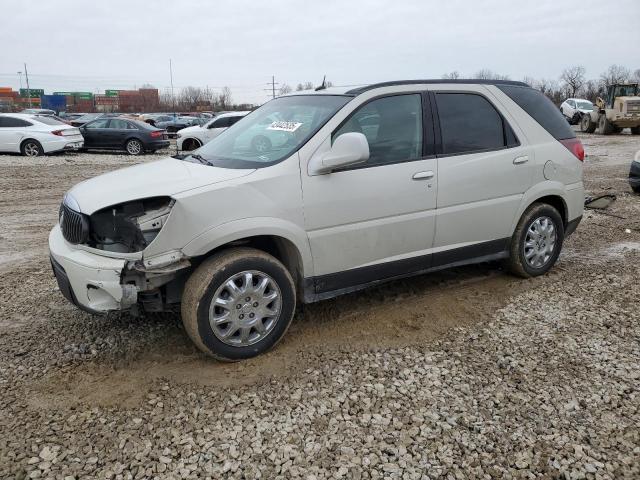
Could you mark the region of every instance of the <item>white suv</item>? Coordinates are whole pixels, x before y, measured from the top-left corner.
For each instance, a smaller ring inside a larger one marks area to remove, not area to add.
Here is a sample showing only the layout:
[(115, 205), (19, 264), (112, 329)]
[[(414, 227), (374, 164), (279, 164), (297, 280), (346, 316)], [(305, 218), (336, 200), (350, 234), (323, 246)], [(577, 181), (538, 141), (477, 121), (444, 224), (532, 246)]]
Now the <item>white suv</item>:
[[(418, 80), (389, 82), (356, 88), (331, 88), (309, 93), (302, 92), (274, 99), (248, 115), (191, 155), (168, 158), (116, 171), (79, 183), (66, 194), (60, 209), (60, 222), (51, 232), (49, 242), (53, 268), (63, 294), (78, 307), (94, 313), (114, 310), (145, 311), (180, 311), (187, 333), (200, 349), (221, 360), (240, 360), (268, 350), (283, 336), (292, 319), (297, 302), (313, 302), (400, 277), (424, 273), (456, 265), (504, 259), (515, 274), (526, 277), (544, 274), (556, 262), (565, 237), (575, 230), (583, 213), (582, 146), (556, 107), (539, 92), (519, 82), (460, 80)], [(275, 137), (282, 137), (269, 148), (257, 152), (248, 136)]]

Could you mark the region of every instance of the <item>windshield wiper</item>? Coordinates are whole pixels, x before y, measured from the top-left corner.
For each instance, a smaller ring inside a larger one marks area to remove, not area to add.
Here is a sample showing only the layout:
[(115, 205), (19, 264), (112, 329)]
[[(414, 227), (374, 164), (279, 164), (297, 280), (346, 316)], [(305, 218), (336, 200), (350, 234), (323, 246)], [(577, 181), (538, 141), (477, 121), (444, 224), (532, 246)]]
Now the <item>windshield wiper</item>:
[(214, 165), (210, 160), (206, 159), (200, 155), (198, 154), (191, 154), (187, 156), (199, 161), (203, 164), (209, 165), (210, 166), (214, 166)]

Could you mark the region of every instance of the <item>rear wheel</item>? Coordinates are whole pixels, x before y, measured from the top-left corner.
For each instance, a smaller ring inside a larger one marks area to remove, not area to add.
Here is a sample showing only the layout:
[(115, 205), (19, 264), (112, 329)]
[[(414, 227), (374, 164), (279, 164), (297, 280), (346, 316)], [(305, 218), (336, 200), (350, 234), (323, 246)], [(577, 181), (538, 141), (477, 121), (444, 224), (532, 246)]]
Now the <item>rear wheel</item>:
[(190, 138), (183, 140), (182, 146), (182, 150), (185, 151), (191, 151), (201, 147), (203, 145), (202, 144), (199, 140), (191, 138)]
[(32, 139), (28, 139), (22, 143), (21, 147), (21, 151), (22, 155), (30, 157), (42, 156), (45, 153), (41, 145), (38, 141)]
[(598, 133), (604, 135), (608, 135), (612, 133), (614, 133), (614, 125), (607, 119), (606, 114), (600, 114), (598, 128)]
[(236, 361), (256, 356), (272, 348), (283, 336), (291, 323), (295, 309), (296, 299), (294, 282), (287, 269), (275, 258), (261, 251), (250, 248), (235, 248), (220, 252), (208, 259), (195, 270), (185, 285), (181, 308), (182, 318), (187, 333), (198, 348), (207, 354), (223, 361)]
[(126, 147), (126, 151), (131, 155), (139, 155), (145, 152), (141, 141), (137, 139), (131, 139), (129, 140), (128, 140), (125, 147)]
[(521, 277), (527, 278), (544, 274), (554, 265), (560, 253), (564, 238), (564, 226), (559, 212), (553, 207), (547, 204), (539, 203), (534, 203), (523, 213), (512, 238), (510, 249), (509, 268), (512, 273)]
[(637, 127), (631, 127), (631, 133), (634, 135), (640, 135), (640, 126), (635, 126)]
[(596, 123), (592, 121), (591, 116), (591, 115), (587, 113), (582, 116), (580, 123), (581, 131), (585, 133), (593, 133), (596, 129)]

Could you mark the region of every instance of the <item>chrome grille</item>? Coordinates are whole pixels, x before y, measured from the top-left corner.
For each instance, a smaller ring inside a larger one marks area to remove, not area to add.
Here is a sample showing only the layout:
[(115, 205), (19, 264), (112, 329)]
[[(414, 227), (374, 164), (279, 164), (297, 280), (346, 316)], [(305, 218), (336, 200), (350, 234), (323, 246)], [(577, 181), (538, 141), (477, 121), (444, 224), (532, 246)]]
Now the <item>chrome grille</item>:
[(89, 225), (88, 218), (84, 215), (69, 208), (63, 203), (60, 208), (59, 215), (59, 221), (61, 230), (64, 238), (69, 242), (75, 244), (83, 243), (87, 240), (89, 231)]

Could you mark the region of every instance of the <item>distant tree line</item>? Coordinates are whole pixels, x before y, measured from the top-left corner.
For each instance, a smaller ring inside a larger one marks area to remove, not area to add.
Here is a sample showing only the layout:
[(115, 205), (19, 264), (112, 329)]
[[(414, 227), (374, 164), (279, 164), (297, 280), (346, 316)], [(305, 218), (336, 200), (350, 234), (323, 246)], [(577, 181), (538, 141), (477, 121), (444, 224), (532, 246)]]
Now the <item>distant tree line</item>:
[[(577, 65), (566, 68), (557, 79), (537, 79), (530, 77), (522, 78), (523, 82), (541, 91), (557, 105), (561, 104), (566, 98), (573, 97), (584, 98), (594, 102), (598, 96), (603, 96), (606, 85), (615, 83), (634, 82), (640, 82), (640, 68), (633, 71), (626, 67), (619, 65), (612, 65), (596, 79), (587, 79), (586, 74), (586, 69), (582, 66)], [(470, 77), (471, 79), (509, 80), (510, 76), (500, 74), (487, 69), (482, 69)], [(441, 76), (445, 79), (457, 79), (462, 78), (459, 72), (454, 71)]]

